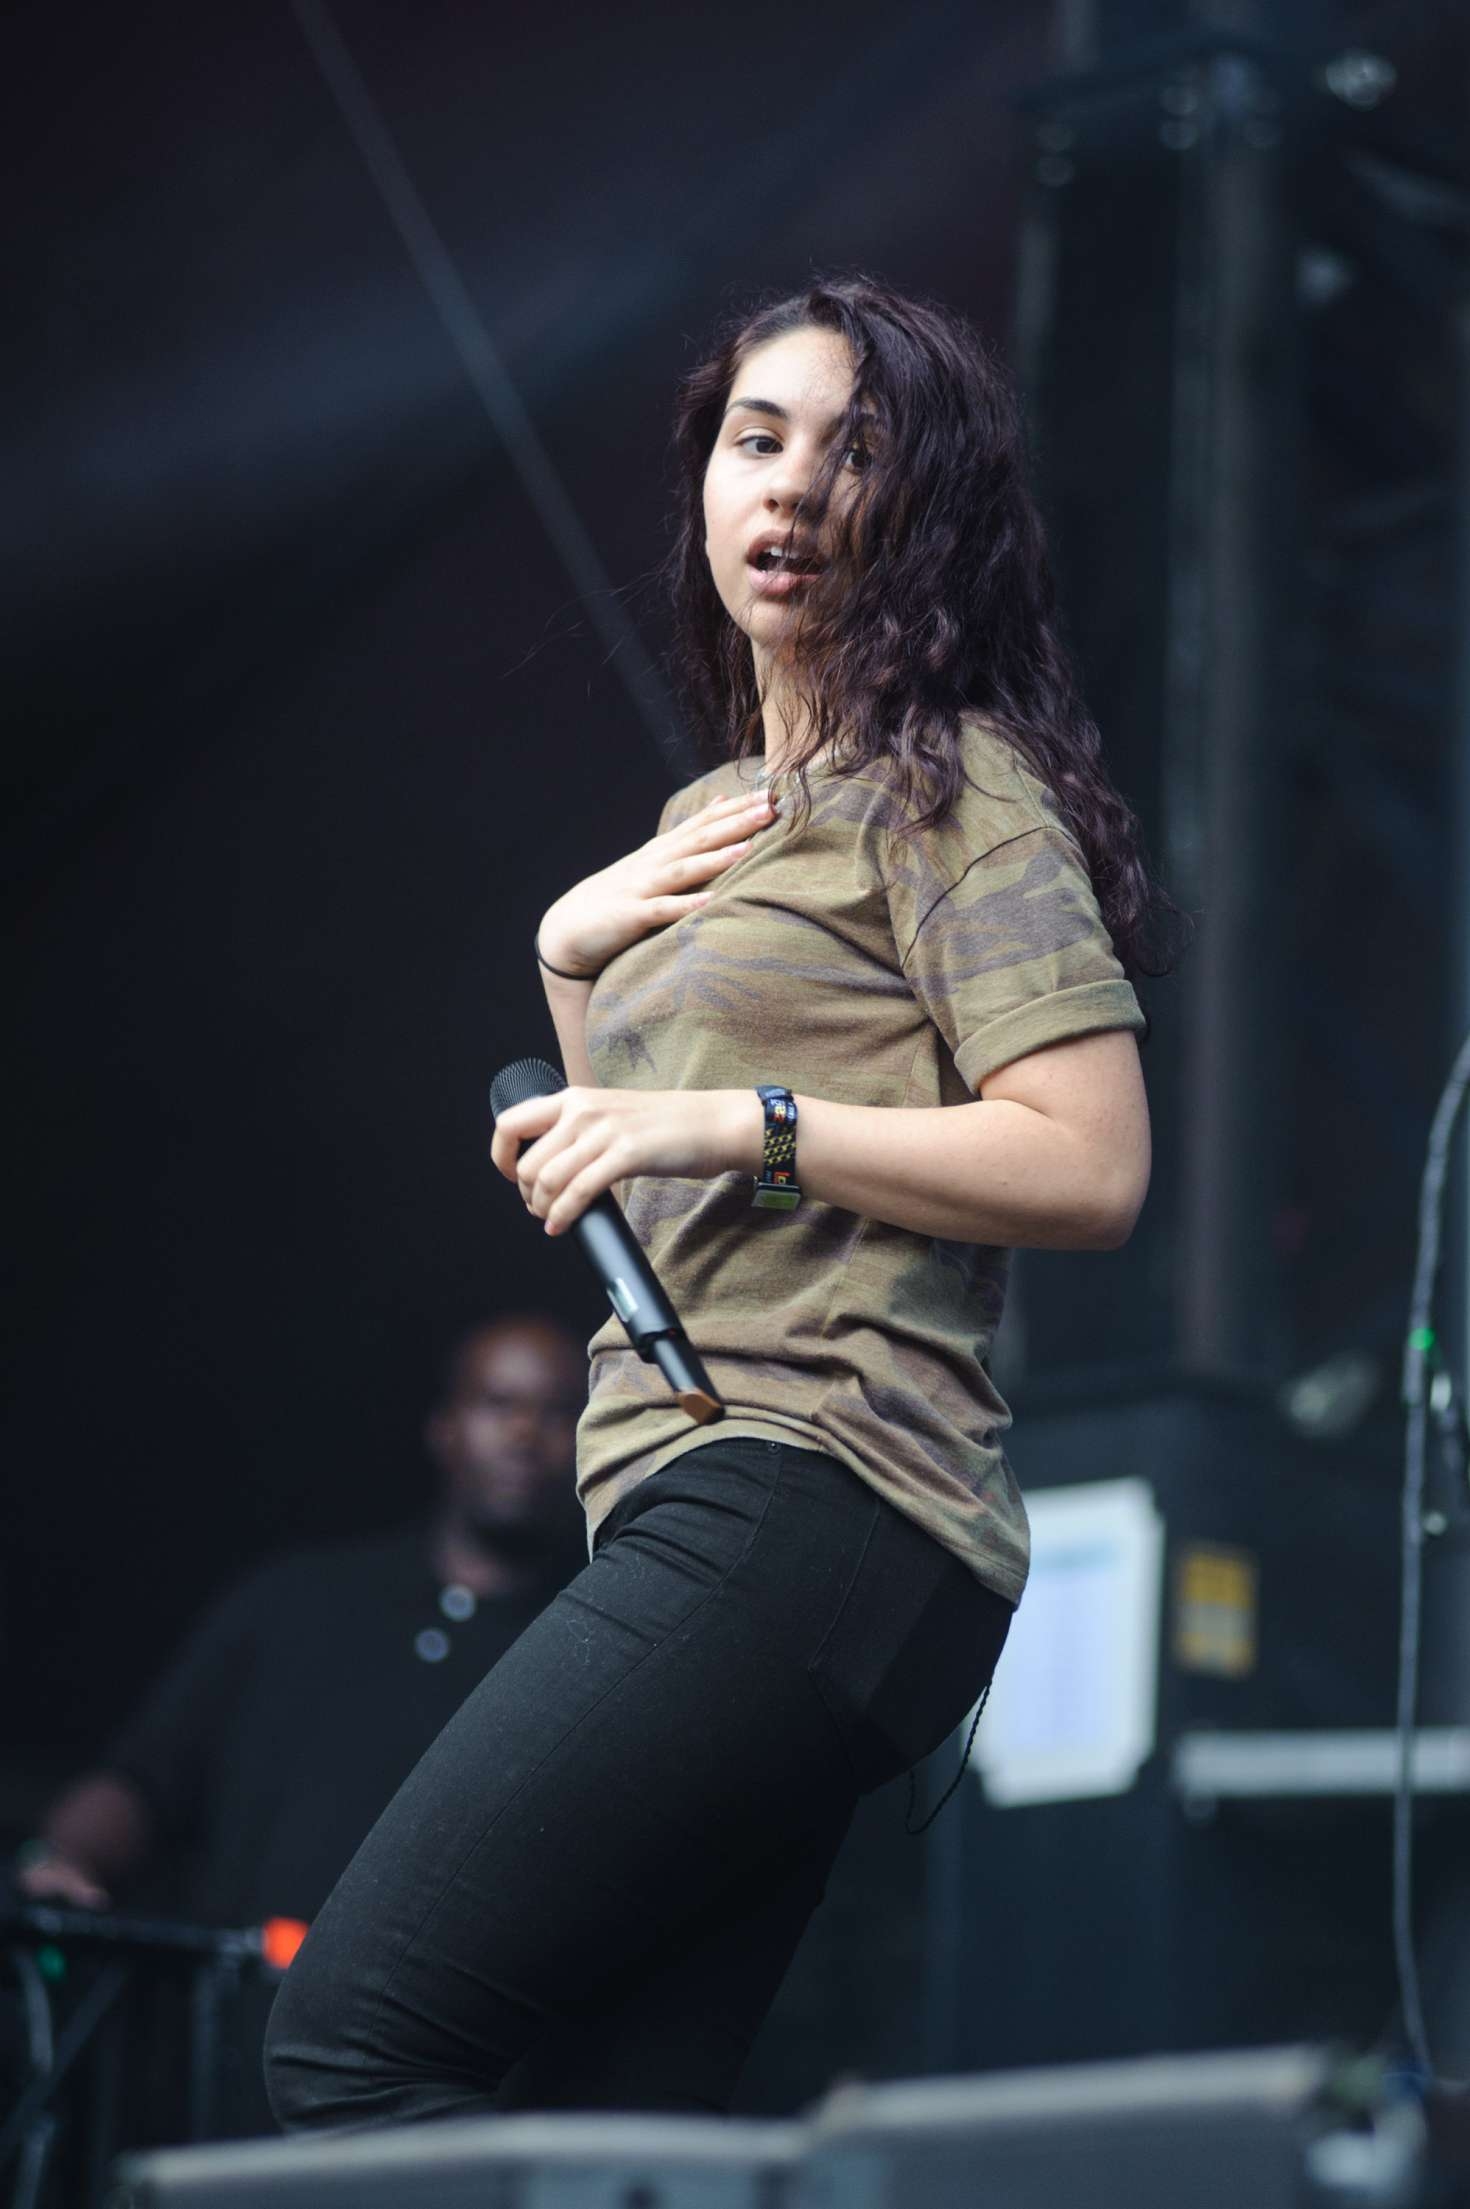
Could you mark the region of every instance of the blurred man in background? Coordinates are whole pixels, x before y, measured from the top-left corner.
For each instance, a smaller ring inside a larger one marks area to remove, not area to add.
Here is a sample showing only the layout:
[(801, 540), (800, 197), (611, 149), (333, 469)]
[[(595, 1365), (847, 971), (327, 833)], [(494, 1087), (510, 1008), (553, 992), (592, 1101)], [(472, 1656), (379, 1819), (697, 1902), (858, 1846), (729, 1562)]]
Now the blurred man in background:
[(95, 1767), (64, 1791), (23, 1853), (17, 1881), (24, 1896), (99, 1907), (142, 1893), (206, 1924), (246, 1926), (273, 1916), (310, 1920), (396, 1788), (467, 1694), (584, 1558), (573, 1488), (574, 1427), (586, 1393), (586, 1354), (573, 1336), (541, 1317), (510, 1317), (478, 1327), (455, 1344), (424, 1437), (440, 1483), (431, 1518), (401, 1532), (288, 1555), (245, 1578), (203, 1617), (168, 1670)]

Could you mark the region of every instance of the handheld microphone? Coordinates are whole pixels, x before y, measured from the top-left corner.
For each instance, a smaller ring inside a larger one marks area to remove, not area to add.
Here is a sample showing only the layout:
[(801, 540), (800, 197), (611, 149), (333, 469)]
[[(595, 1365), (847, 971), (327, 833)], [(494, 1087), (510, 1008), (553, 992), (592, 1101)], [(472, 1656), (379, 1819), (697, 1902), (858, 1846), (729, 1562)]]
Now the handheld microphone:
[[(614, 1198), (606, 1193), (588, 1206), (573, 1227), (618, 1319), (643, 1362), (656, 1362), (687, 1415), (700, 1425), (721, 1419), (725, 1408)], [(562, 1075), (545, 1060), (532, 1058), (511, 1063), (496, 1074), (489, 1093), (492, 1119), (515, 1105), (562, 1090), (566, 1085)]]

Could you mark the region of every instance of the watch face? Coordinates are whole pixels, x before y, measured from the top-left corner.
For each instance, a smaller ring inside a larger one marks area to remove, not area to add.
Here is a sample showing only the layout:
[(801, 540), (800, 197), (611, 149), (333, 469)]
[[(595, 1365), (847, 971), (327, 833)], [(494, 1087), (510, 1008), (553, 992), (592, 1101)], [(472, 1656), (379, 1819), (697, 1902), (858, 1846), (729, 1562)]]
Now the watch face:
[(758, 1185), (752, 1198), (752, 1207), (780, 1211), (793, 1211), (801, 1201), (801, 1190), (793, 1188), (781, 1188)]

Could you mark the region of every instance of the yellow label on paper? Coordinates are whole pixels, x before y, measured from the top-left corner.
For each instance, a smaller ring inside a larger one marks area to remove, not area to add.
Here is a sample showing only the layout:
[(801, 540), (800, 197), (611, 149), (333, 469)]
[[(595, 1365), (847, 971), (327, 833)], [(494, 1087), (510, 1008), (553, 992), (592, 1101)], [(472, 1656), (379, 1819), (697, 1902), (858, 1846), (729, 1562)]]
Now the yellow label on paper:
[(1238, 1679), (1252, 1672), (1257, 1660), (1257, 1562), (1248, 1552), (1206, 1544), (1191, 1544), (1180, 1548), (1175, 1565), (1173, 1656), (1180, 1669)]

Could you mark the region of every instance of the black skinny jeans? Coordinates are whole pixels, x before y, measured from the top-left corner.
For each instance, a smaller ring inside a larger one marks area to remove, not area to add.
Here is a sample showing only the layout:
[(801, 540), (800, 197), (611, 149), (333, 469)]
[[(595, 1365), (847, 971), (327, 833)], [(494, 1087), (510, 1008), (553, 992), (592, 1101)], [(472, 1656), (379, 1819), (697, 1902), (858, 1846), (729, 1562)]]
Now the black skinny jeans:
[(724, 2111), (862, 1793), (892, 1778), (947, 1738), (990, 1679), (1012, 1609), (836, 1459), (807, 1449), (738, 1437), (699, 1446), (640, 1484), (603, 1523), (591, 1562), (490, 1671), (411, 1774), (334, 1889), (279, 1992), (267, 2040), (267, 2077), (275, 2113), (288, 2130), (348, 2130), (512, 2107)]

